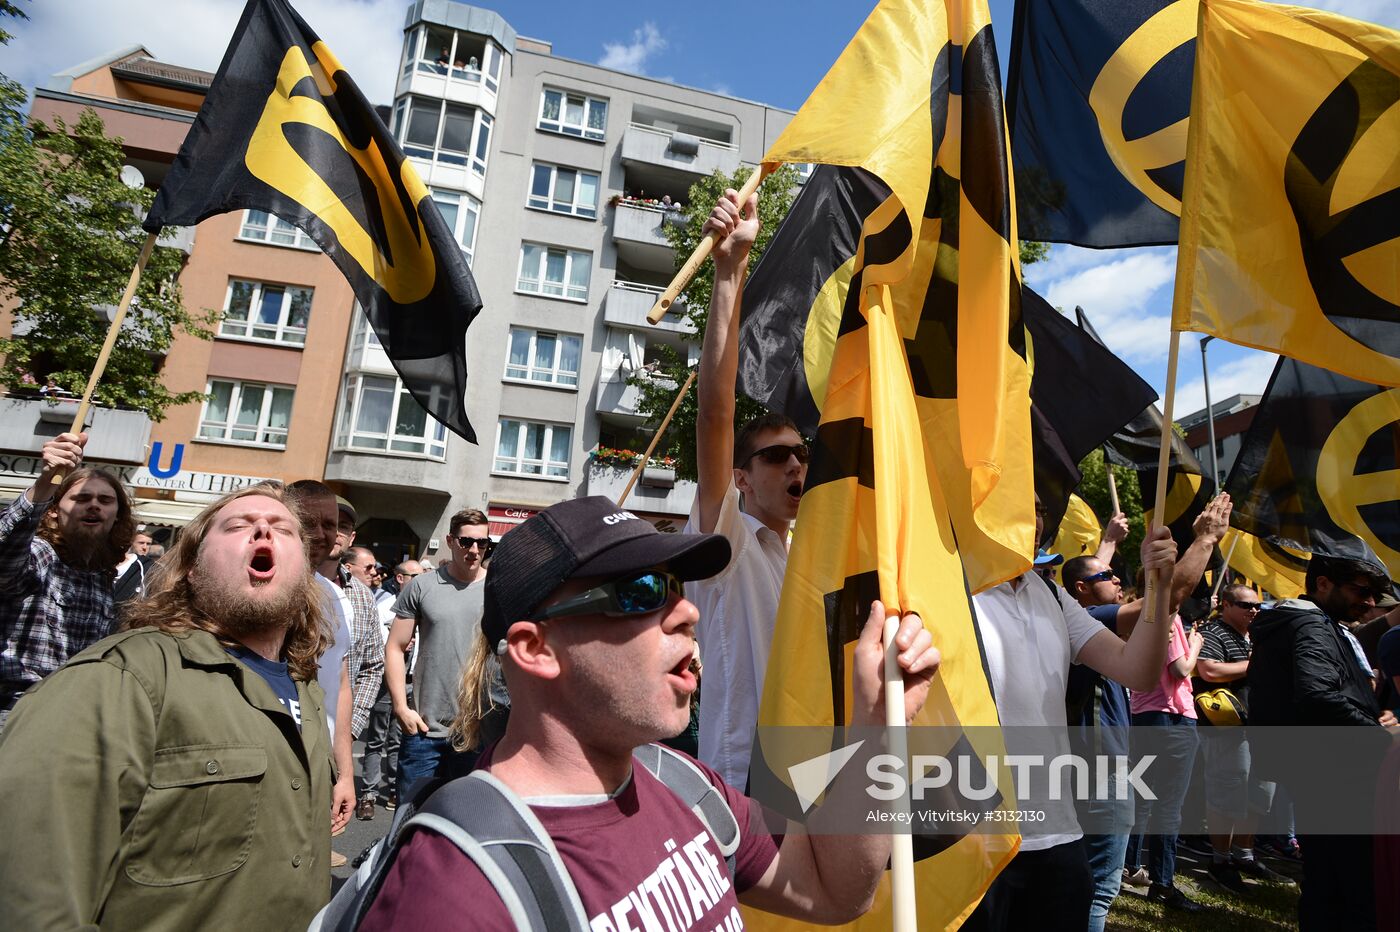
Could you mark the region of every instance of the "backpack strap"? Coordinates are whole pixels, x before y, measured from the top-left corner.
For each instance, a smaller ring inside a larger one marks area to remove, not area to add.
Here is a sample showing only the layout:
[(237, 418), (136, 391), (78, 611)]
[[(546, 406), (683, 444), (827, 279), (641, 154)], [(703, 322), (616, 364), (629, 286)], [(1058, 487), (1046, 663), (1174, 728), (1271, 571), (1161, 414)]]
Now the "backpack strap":
[(714, 839), (725, 860), (731, 879), (735, 873), (735, 856), (740, 844), (740, 829), (737, 819), (725, 798), (698, 767), (684, 755), (664, 745), (653, 743), (637, 748), (634, 752), (634, 759), (644, 767), (678, 797), (699, 819)]

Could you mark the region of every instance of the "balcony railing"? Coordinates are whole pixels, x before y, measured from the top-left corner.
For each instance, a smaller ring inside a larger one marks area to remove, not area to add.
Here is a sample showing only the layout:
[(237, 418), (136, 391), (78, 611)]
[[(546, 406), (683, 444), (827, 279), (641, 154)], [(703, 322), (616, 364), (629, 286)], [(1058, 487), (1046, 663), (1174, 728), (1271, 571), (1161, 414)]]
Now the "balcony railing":
[[(39, 453), (44, 443), (70, 428), (80, 400), (73, 396), (45, 398), (35, 393), (13, 393), (0, 397), (0, 434), (9, 450)], [(143, 464), (146, 460), (152, 424), (149, 417), (141, 411), (91, 407), (88, 416), (89, 440), (83, 455), (88, 461)]]
[(698, 175), (708, 175), (718, 170), (727, 173), (733, 173), (739, 166), (739, 152), (733, 144), (688, 134), (661, 129), (632, 121), (625, 132), (621, 156), (623, 160), (671, 168)]
[[(649, 484), (645, 478), (632, 489), (625, 506), (630, 510), (679, 516), (679, 523), (684, 524), (684, 517), (691, 512), (696, 492), (696, 483), (689, 480), (675, 480), (669, 485), (663, 483), (656, 485)], [(618, 500), (632, 473), (631, 468), (602, 465), (590, 460), (586, 473), (586, 486), (583, 494), (605, 496), (614, 501)]]
[(604, 305), (604, 322), (608, 325), (646, 331), (659, 331), (688, 334), (694, 334), (695, 328), (686, 316), (686, 306), (683, 297), (674, 302), (666, 315), (655, 325), (649, 324), (646, 317), (665, 289), (659, 287), (624, 281), (615, 281), (609, 289)]

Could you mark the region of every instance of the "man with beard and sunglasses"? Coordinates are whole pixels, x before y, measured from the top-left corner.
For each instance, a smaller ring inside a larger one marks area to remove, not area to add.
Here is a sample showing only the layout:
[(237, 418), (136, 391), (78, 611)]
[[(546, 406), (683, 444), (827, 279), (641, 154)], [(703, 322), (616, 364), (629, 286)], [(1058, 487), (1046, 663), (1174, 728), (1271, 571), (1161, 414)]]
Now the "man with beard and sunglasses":
[[(500, 656), (515, 704), (503, 737), (483, 751), (474, 780), (500, 785), (527, 808), (549, 840), (576, 895), (578, 925), (555, 922), (559, 928), (707, 930), (743, 928), (739, 903), (811, 923), (848, 923), (870, 908), (892, 847), (890, 834), (833, 835), (792, 829), (779, 840), (768, 833), (760, 805), (723, 781), (718, 773), (676, 753), (665, 762), (686, 769), (707, 795), (692, 807), (673, 788), (683, 781), (664, 781), (633, 757), (658, 753), (655, 742), (685, 728), (696, 680), (689, 670), (698, 611), (681, 593), (682, 582), (712, 576), (729, 564), (730, 548), (721, 535), (667, 535), (601, 496), (557, 503), (512, 530), (500, 543), (499, 566), (487, 577), (483, 636), (492, 656)], [(518, 928), (493, 876), (509, 887), (508, 875), (488, 857), (473, 858), (433, 827), (411, 823), (360, 929), (504, 930)], [(882, 677), (884, 609), (875, 603), (855, 645), (851, 665), (851, 725), (876, 727), (886, 721)], [(941, 658), (917, 615), (902, 618), (895, 636), (906, 723), (922, 708)], [(458, 722), (453, 732), (475, 731), (476, 722)], [(492, 814), (476, 809), (471, 817), (489, 825)], [(863, 785), (864, 767), (844, 770)], [(445, 795), (464, 787), (461, 781), (437, 790)], [(518, 896), (539, 895), (542, 881)]]
[[(453, 750), (447, 732), (456, 712), (458, 691), (463, 672), (481, 628), (488, 559), (493, 548), (486, 516), (477, 509), (464, 509), (451, 517), (448, 541), (451, 560), (412, 579), (398, 597), (385, 651), (385, 676), (395, 717), (403, 729), (398, 758), (397, 798), (406, 800), (413, 785), (426, 778), (456, 776), (469, 772), (476, 755)], [(496, 665), (490, 689), (502, 717), (509, 711), (509, 697)], [(406, 655), (416, 633), (418, 642), (411, 699), (406, 684)]]
[(0, 602), (0, 731), (21, 695), (80, 651), (107, 635), (116, 624), (114, 597), (115, 568), (122, 562), (136, 532), (130, 501), (119, 480), (106, 470), (80, 466), (88, 434), (62, 433), (42, 446), (43, 468), (35, 484), (0, 513), (0, 587), (6, 594)]
[(304, 927), (329, 894), (331, 796), (330, 737), (315, 669), (330, 640), (322, 592), (313, 579), (298, 516), (280, 485), (261, 484), (227, 494), (191, 521), (152, 578), (147, 598), (131, 605), (124, 630), (87, 648), (20, 700), (0, 741), (0, 824), (11, 843), (0, 845), (0, 900), (6, 928), (27, 930), (95, 928), (161, 930)]
[(714, 248), (715, 282), (699, 366), (697, 428), (697, 491), (686, 533), (717, 533), (727, 538), (733, 555), (729, 565), (713, 577), (688, 584), (687, 595), (700, 612), (697, 634), (705, 677), (699, 708), (699, 757), (735, 787), (746, 787), (753, 737), (788, 554), (790, 526), (797, 514), (808, 465), (808, 450), (793, 420), (776, 412), (758, 417), (735, 435), (734, 424), (741, 294), (749, 253), (759, 230), (757, 195), (741, 206), (732, 188), (718, 201), (703, 229), (721, 236)]

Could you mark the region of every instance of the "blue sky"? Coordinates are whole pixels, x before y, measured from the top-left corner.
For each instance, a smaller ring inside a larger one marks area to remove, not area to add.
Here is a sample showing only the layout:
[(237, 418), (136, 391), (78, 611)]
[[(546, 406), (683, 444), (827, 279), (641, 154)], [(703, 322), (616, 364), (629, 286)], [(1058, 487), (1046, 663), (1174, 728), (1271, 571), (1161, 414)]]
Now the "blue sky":
[[(602, 3), (553, 0), (483, 0), (478, 5), (497, 10), (520, 34), (552, 41), (555, 54), (796, 109), (832, 63), (873, 6), (871, 0), (810, 0), (769, 3), (720, 0), (704, 4), (625, 0)], [(0, 70), (32, 87), (56, 72), (126, 45), (142, 44), (163, 60), (214, 70), (244, 4), (234, 0), (19, 0), (32, 19), (9, 26), (18, 38), (0, 51)], [(1094, 251), (1055, 245), (1048, 260), (1025, 270), (1029, 282), (1057, 306), (1083, 305), (1110, 346), (1161, 393), (1164, 384), (1175, 248)], [(407, 0), (292, 0), (297, 8), (374, 100), (389, 101)], [(1216, 341), (1210, 347), (1212, 396), (1218, 401), (1235, 392), (1262, 392), (1275, 357)], [(1184, 334), (1176, 412), (1179, 417), (1204, 405), (1197, 334)], [(1400, 29), (1400, 0), (1313, 0), (1312, 5)], [(990, 0), (1004, 70), (1011, 31), (1012, 0)]]

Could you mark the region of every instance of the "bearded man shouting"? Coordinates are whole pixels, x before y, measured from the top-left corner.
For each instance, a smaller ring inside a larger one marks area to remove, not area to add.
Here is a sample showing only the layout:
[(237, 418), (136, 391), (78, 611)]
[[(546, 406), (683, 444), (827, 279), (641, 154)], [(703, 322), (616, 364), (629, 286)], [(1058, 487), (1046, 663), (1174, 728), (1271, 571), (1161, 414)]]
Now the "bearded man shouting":
[(35, 484), (0, 513), (0, 638), (0, 730), (19, 696), (77, 653), (111, 632), (116, 624), (113, 594), (116, 566), (122, 562), (136, 532), (131, 503), (118, 478), (101, 468), (79, 468), (88, 434), (63, 433), (42, 447), (43, 470)]
[(316, 663), (332, 639), (321, 590), (313, 578), (299, 517), (279, 484), (264, 484), (239, 490), (210, 505), (190, 524), (154, 574), (146, 600), (131, 606), (124, 631), (90, 646), (19, 700), (0, 742), (0, 830), (15, 843), (0, 846), (0, 898), (9, 928), (32, 930), (85, 928), (163, 930), (304, 927), (330, 894), (331, 746)]

